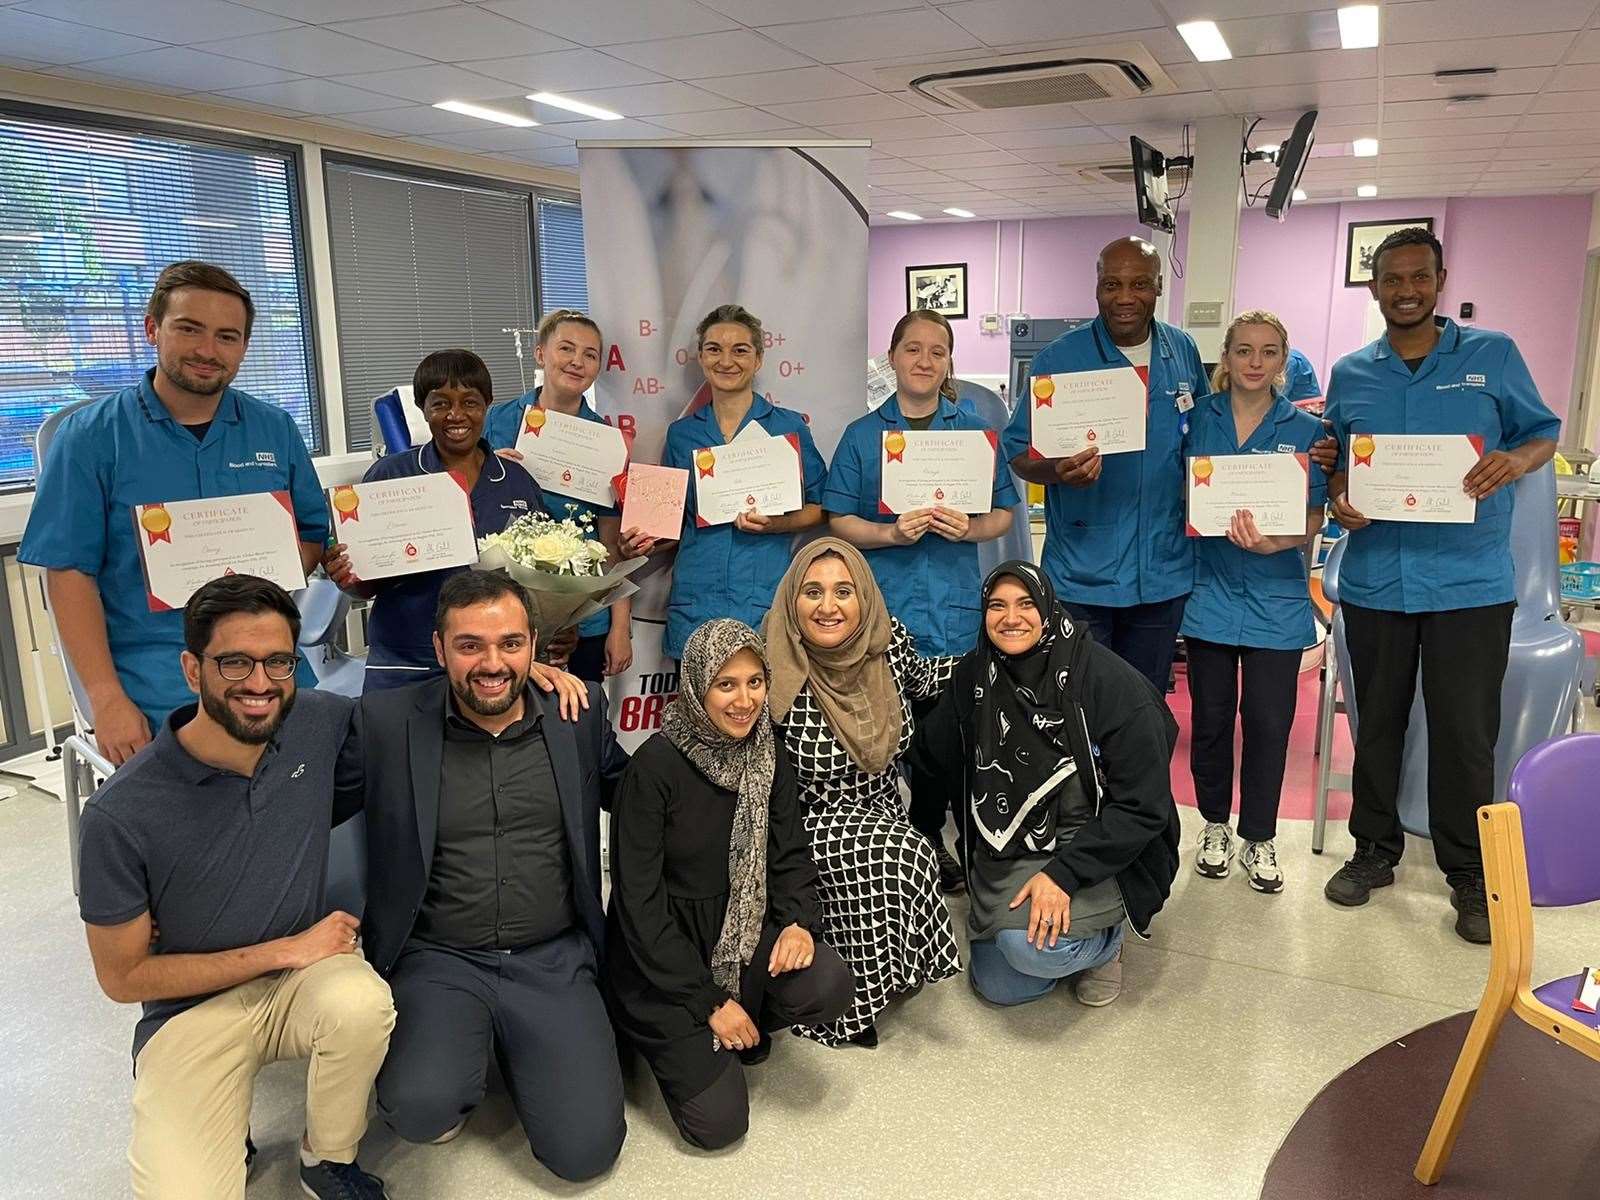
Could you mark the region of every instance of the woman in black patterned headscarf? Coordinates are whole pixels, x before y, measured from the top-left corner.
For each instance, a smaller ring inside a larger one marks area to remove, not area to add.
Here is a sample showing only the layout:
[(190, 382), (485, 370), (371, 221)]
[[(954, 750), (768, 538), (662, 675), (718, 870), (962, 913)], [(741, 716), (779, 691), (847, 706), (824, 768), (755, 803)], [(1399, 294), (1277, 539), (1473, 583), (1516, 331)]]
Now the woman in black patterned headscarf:
[(1166, 899), (1176, 869), (1178, 820), (1170, 789), (1169, 764), (1177, 726), (1150, 682), (1072, 622), (1043, 572), (1030, 562), (1010, 561), (991, 571), (981, 591), (983, 630), (976, 648), (961, 660), (939, 705), (917, 728), (911, 757), (925, 769), (964, 773), (967, 798), (961, 828), (971, 902), (969, 917), (971, 982), (981, 995), (998, 1004), (1018, 1004), (1042, 997), (1070, 977), (1078, 1000), (1093, 1007), (1112, 1002), (1120, 992), (1123, 925), (1141, 936)]
[(760, 1063), (771, 1049), (767, 1030), (836, 1020), (850, 1002), (854, 980), (839, 955), (812, 935), (817, 924), (816, 871), (801, 821), (793, 772), (775, 739), (767, 706), (768, 664), (762, 638), (741, 622), (719, 618), (690, 635), (680, 665), (680, 692), (666, 707), (662, 730), (636, 752), (613, 805), (610, 848), (612, 884), (606, 963), (619, 1025), (649, 1062), (684, 1140), (710, 1150), (741, 1138), (748, 1125), (748, 1099), (741, 1063)]

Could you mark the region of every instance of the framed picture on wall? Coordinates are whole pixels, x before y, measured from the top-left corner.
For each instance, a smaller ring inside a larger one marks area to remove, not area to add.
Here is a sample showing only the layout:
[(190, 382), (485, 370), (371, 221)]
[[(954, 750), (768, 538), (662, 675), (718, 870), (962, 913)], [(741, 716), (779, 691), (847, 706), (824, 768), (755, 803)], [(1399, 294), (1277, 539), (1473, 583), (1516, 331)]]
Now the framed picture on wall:
[(1345, 287), (1366, 287), (1372, 278), (1373, 254), (1385, 238), (1396, 231), (1407, 228), (1421, 227), (1433, 232), (1433, 220), (1430, 216), (1408, 219), (1349, 223), (1348, 228)]
[(931, 309), (950, 319), (967, 318), (967, 263), (956, 263), (906, 267), (907, 297), (907, 311), (918, 309)]

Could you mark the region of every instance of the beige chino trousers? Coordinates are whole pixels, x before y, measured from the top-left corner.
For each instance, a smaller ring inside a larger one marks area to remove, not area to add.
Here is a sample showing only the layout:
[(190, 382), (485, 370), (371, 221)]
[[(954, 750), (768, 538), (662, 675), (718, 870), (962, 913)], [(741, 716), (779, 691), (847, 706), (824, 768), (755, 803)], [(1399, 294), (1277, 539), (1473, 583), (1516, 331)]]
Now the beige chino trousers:
[(141, 1200), (221, 1200), (245, 1195), (245, 1149), (255, 1077), (263, 1065), (284, 1059), (310, 1058), (306, 1088), (307, 1142), (317, 1159), (351, 1162), (366, 1128), (369, 1091), (386, 1052), (395, 1016), (389, 987), (358, 953), (334, 955), (306, 968), (272, 973), (225, 991), (167, 1021), (142, 1048), (136, 1062), (130, 1159), (134, 1194)]

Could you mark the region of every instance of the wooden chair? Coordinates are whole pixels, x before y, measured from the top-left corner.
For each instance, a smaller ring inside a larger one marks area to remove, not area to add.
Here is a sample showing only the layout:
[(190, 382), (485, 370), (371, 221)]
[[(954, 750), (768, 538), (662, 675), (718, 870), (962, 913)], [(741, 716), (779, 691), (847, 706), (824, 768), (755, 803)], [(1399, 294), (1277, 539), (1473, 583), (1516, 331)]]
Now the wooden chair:
[(1509, 801), (1478, 809), (1492, 939), (1488, 983), (1413, 1173), (1420, 1182), (1431, 1185), (1439, 1181), (1503, 1020), (1509, 1013), (1596, 1061), (1600, 1061), (1600, 1017), (1571, 1009), (1580, 977), (1576, 974), (1533, 989), (1530, 977), (1533, 953), (1532, 906), (1555, 907), (1589, 903), (1600, 898), (1600, 734), (1586, 733), (1553, 738), (1530, 749), (1514, 767), (1508, 787)]

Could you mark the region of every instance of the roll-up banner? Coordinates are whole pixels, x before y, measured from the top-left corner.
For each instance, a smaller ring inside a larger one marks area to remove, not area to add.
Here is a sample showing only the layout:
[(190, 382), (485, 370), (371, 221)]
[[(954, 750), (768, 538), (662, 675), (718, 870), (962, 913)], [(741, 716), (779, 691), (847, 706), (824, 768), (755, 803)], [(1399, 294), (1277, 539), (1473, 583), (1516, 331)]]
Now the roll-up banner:
[[(758, 142), (580, 142), (578, 147), (590, 313), (600, 325), (606, 341), (604, 364), (596, 385), (596, 410), (633, 437), (634, 461), (659, 463), (669, 422), (710, 402), (698, 361), (694, 329), (703, 316), (719, 305), (738, 302), (759, 317), (765, 330), (764, 362), (754, 385), (759, 395), (805, 416), (820, 452), (829, 459), (844, 427), (863, 411), (863, 365), (866, 359), (867, 142)], [(660, 656), (670, 570), (647, 578), (633, 601), (633, 665), (609, 684), (611, 714), (623, 745), (631, 750), (660, 727), (662, 708), (677, 689), (676, 663)]]

